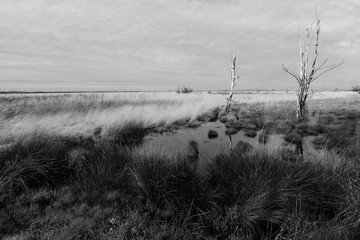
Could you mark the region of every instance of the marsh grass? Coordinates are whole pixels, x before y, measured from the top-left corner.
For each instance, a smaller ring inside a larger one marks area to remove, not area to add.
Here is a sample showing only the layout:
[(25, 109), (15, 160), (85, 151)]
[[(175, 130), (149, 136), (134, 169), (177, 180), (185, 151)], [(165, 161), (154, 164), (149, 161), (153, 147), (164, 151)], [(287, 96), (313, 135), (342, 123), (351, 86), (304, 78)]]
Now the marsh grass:
[[(162, 236), (179, 236), (211, 238), (271, 239), (277, 237), (281, 239), (293, 238), (298, 239), (310, 238), (315, 239), (325, 234), (329, 239), (342, 238), (356, 239), (358, 235), (360, 188), (357, 169), (343, 165), (336, 167), (330, 163), (294, 162), (285, 155), (280, 158), (275, 154), (259, 151), (254, 154), (243, 153), (217, 156), (213, 161), (205, 163), (204, 171), (194, 171), (185, 155), (168, 156), (154, 155), (130, 155), (129, 149), (116, 145), (97, 146), (85, 154), (85, 166), (76, 170), (67, 172), (69, 179), (62, 185), (55, 186), (48, 184), (29, 186), (11, 196), (13, 200), (6, 203), (2, 211), (8, 210), (8, 215), (2, 218), (2, 232), (27, 239), (34, 237), (44, 239), (50, 237), (55, 239), (74, 238), (134, 238), (138, 237), (151, 238)], [(56, 173), (56, 168), (52, 173), (49, 177)]]
[[(220, 154), (214, 159), (204, 162), (200, 168), (195, 168), (189, 154), (185, 153), (174, 154), (140, 153), (138, 147), (148, 130), (148, 122), (134, 121), (100, 125), (83, 135), (45, 130), (41, 128), (14, 136), (7, 146), (0, 148), (0, 237), (7, 239), (294, 239), (360, 239), (360, 233), (360, 175), (360, 163), (356, 141), (357, 133), (357, 112), (351, 109), (353, 105), (341, 104), (347, 108), (332, 112), (330, 107), (318, 115), (319, 122), (314, 121), (311, 127), (298, 127), (302, 134), (318, 134), (323, 138), (325, 147), (342, 152), (336, 155), (334, 160), (324, 158), (320, 161), (299, 161), (291, 150), (267, 151), (244, 144), (235, 147), (233, 152)], [(276, 132), (280, 122), (291, 121), (291, 114), (281, 114), (281, 110), (264, 110), (262, 104), (252, 105), (243, 105), (238, 110), (240, 120), (251, 121), (256, 128), (261, 127), (264, 134)], [(18, 116), (11, 116), (6, 124), (15, 124)], [(16, 104), (15, 100), (9, 100), (9, 104)], [(163, 116), (149, 121), (159, 121)], [(256, 114), (255, 108), (262, 112)]]

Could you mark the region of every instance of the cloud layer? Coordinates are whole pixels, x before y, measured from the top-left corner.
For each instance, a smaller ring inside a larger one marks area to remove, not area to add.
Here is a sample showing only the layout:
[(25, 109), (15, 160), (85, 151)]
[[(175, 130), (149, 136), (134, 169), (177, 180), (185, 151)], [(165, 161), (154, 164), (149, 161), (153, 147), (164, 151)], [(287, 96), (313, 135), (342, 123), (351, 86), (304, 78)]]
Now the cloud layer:
[(287, 0), (266, 1), (262, 0), (131, 0), (31, 0), (1, 0), (0, 8), (0, 90), (162, 90), (173, 89), (180, 84), (199, 89), (222, 89), (227, 87), (229, 76), (228, 68), (231, 53), (236, 53), (238, 57), (239, 74), (241, 79), (237, 89), (291, 89), (296, 85), (293, 79), (281, 71), (280, 63), (284, 63), (295, 70), (298, 64), (298, 31), (303, 32), (313, 19), (315, 4), (319, 10), (322, 23), (320, 39), (320, 61), (328, 58), (330, 63), (335, 63), (346, 59), (343, 66), (319, 79), (313, 86), (317, 88), (346, 88), (360, 83), (358, 66), (360, 62), (360, 2), (356, 0), (301, 1)]

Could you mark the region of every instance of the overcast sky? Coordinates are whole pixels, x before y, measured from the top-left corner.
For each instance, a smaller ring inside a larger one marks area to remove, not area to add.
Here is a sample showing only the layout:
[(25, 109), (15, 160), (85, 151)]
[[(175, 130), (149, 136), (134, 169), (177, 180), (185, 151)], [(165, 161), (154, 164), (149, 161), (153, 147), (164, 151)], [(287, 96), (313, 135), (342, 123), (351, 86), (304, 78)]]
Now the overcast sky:
[(228, 88), (230, 75), (229, 68), (232, 53), (236, 53), (240, 79), (236, 89), (296, 89), (296, 81), (281, 70), (281, 62), (298, 72), (298, 32), (303, 33), (312, 21), (316, 4), (321, 20), (321, 28), (319, 54), (319, 62), (328, 58), (330, 64), (337, 63), (345, 59), (343, 66), (323, 76), (314, 82), (314, 88), (349, 88), (354, 85), (360, 85), (360, 0), (307, 0), (303, 1), (285, 0), (78, 0), (0, 0), (0, 90), (43, 90), (47, 91), (80, 90), (172, 90), (179, 86), (187, 86), (197, 89), (221, 89)]

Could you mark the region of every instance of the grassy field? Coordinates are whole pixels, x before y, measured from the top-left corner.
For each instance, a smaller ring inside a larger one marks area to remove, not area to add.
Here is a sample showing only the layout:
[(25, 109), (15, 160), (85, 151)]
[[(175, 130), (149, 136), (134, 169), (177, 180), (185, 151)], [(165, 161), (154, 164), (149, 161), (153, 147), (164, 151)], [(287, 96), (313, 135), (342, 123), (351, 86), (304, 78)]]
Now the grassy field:
[[(180, 94), (168, 93), (55, 94), (51, 95), (0, 95), (0, 237), (6, 239), (360, 239), (360, 95), (356, 93), (338, 92), (316, 93), (309, 103), (309, 116), (306, 124), (294, 124), (295, 104), (295, 93), (269, 93), (235, 95), (236, 103), (229, 115), (222, 113), (225, 95), (202, 93)], [(144, 137), (151, 131), (168, 131), (204, 123), (212, 119), (222, 121), (228, 128), (259, 129), (265, 134), (282, 133), (288, 142), (295, 142), (308, 136), (316, 136), (312, 144), (328, 152), (327, 158), (311, 161), (300, 159), (290, 151), (265, 151), (248, 152), (248, 146), (239, 144), (229, 153), (223, 153), (198, 167), (199, 163), (196, 158), (196, 143), (190, 143), (188, 151), (170, 155), (165, 152), (151, 151), (139, 154)]]

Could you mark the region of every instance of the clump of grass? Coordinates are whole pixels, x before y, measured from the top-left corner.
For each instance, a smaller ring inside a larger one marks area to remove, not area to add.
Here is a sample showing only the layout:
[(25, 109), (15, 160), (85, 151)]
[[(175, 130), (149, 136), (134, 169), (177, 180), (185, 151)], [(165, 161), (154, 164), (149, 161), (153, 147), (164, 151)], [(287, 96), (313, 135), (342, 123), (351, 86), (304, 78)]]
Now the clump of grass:
[(221, 111), (218, 116), (219, 121), (223, 123), (232, 122), (234, 122), (238, 120), (238, 116), (236, 111), (232, 110), (232, 111), (228, 113), (224, 111)]
[(144, 125), (142, 123), (138, 122), (129, 122), (119, 127), (113, 126), (108, 130), (107, 134), (108, 140), (122, 146), (133, 146), (140, 145), (142, 142), (144, 137), (147, 133), (148, 132)]
[(209, 139), (213, 139), (218, 137), (218, 132), (214, 130), (210, 129), (208, 132), (208, 137)]
[(250, 138), (255, 138), (257, 135), (256, 131), (252, 130), (248, 130), (245, 132), (245, 136), (246, 136)]
[(192, 163), (184, 156), (179, 155), (173, 159), (169, 159), (168, 157), (160, 156), (149, 156), (140, 159), (133, 165), (132, 172), (134, 180), (134, 186), (137, 190), (141, 199), (145, 199), (159, 208), (164, 208), (168, 204), (172, 204), (180, 209), (188, 209), (193, 204), (201, 200), (201, 194), (199, 182), (200, 180), (198, 175), (192, 166)]
[(221, 235), (225, 234), (229, 232), (238, 236), (249, 236), (250, 239), (268, 237), (279, 232), (283, 223), (297, 212), (301, 212), (310, 221), (318, 221), (321, 219), (327, 221), (333, 218), (339, 210), (340, 203), (340, 199), (337, 194), (343, 194), (344, 190), (338, 182), (335, 174), (323, 170), (321, 166), (309, 164), (296, 163), (296, 165), (292, 164), (284, 164), (266, 156), (257, 155), (253, 156), (244, 155), (235, 157), (222, 156), (218, 157), (213, 164), (208, 165), (209, 177), (209, 188), (218, 190), (212, 192), (213, 200), (224, 210), (218, 211), (219, 217), (222, 216), (221, 221), (225, 221), (226, 229), (222, 229)]
[(232, 154), (247, 154), (251, 151), (253, 150), (253, 146), (249, 143), (239, 140), (235, 146), (232, 152)]
[(232, 128), (228, 128), (225, 130), (225, 134), (227, 135), (231, 135), (235, 134), (240, 131), (239, 129), (231, 127)]
[(196, 120), (203, 122), (213, 122), (217, 121), (219, 114), (219, 113), (221, 109), (219, 108), (216, 108), (212, 109), (208, 112), (202, 114), (198, 116), (197, 116)]
[(66, 159), (68, 151), (75, 146), (80, 145), (71, 138), (56, 136), (51, 136), (42, 132), (37, 131), (30, 135), (17, 140), (17, 142), (12, 144), (2, 151), (0, 153), (0, 184), (1, 188), (13, 189), (14, 191), (30, 187), (38, 187), (44, 185), (56, 186), (63, 183), (65, 181), (69, 171), (67, 167), (68, 165)]
[(100, 194), (101, 192), (121, 189), (123, 190), (128, 189), (131, 181), (129, 177), (129, 169), (132, 159), (129, 149), (115, 144), (103, 144), (105, 143), (99, 145), (95, 148), (84, 153), (81, 158), (75, 159), (73, 167), (73, 174), (77, 188), (85, 190), (89, 192), (94, 191)]

